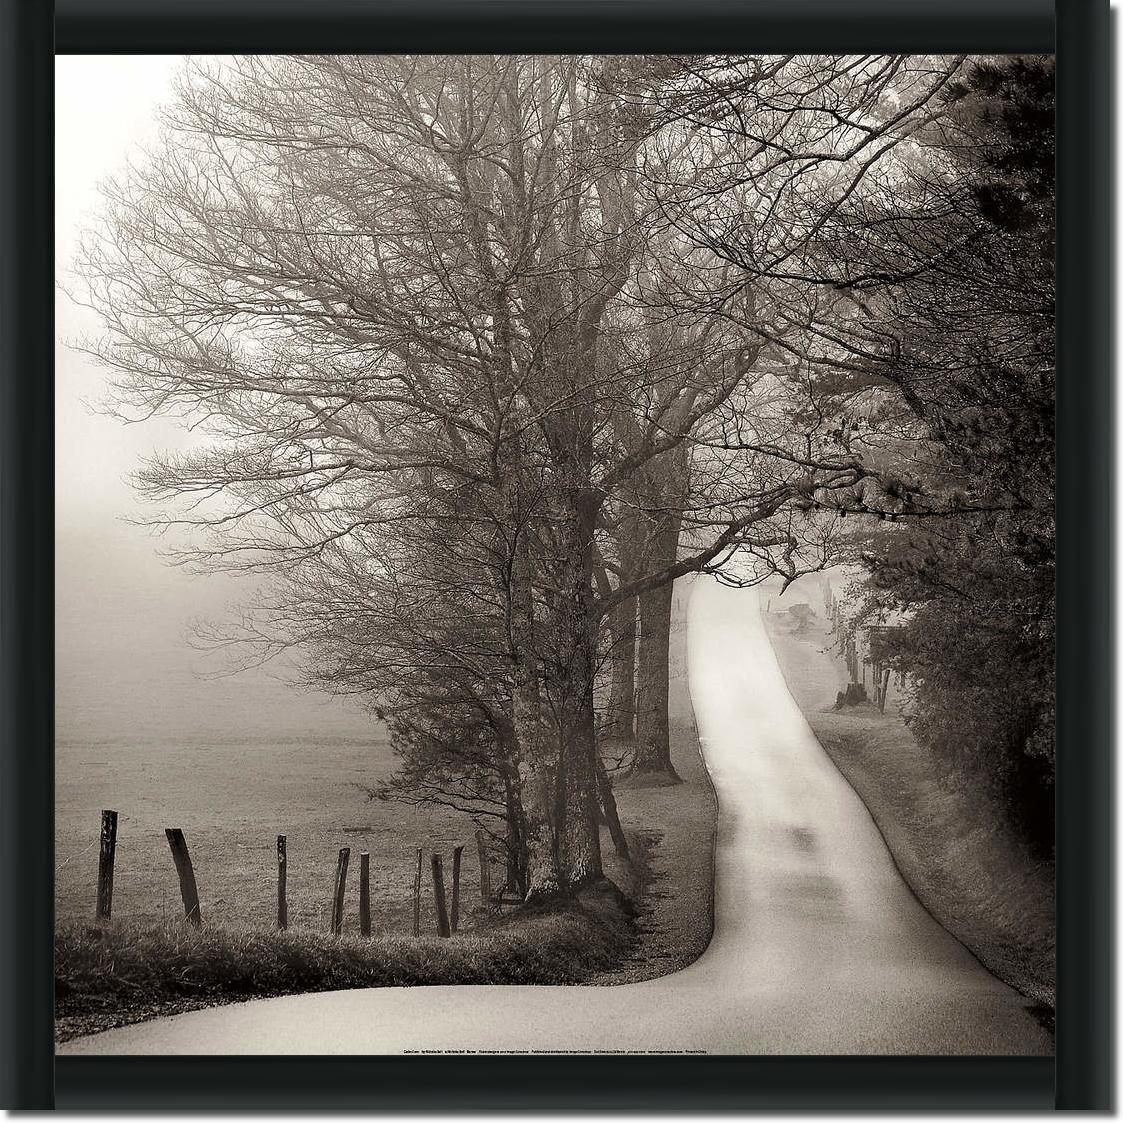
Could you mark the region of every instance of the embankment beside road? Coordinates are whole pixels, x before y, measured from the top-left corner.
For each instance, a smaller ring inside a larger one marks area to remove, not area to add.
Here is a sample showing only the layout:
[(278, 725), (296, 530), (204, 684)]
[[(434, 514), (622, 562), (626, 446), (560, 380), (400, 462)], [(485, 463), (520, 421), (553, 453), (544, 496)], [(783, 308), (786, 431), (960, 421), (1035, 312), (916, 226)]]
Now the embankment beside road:
[[(718, 801), (701, 753), (687, 675), (686, 609), (691, 587), (689, 579), (676, 582), (672, 618), (669, 709), (672, 763), (682, 782), (666, 786), (631, 786), (627, 777), (618, 781), (614, 789), (622, 825), (634, 843), (634, 898), (638, 909), (638, 937), (624, 962), (590, 980), (599, 985), (614, 985), (658, 977), (685, 968), (707, 950), (713, 931), (714, 885), (714, 850)], [(606, 835), (602, 841), (608, 874), (625, 886), (610, 859), (611, 844)]]
[(1050, 1026), (1055, 1005), (1055, 902), (1052, 866), (1043, 866), (1012, 838), (981, 801), (940, 784), (936, 763), (916, 741), (893, 706), (881, 715), (873, 705), (832, 709), (837, 692), (845, 687), (846, 668), (830, 651), (831, 637), (824, 624), (813, 625), (804, 635), (793, 635), (793, 625), (782, 613), (765, 613), (767, 629), (789, 690), (822, 746), (862, 799), (881, 832), (903, 877), (929, 912), (992, 972), (1034, 1002), (1042, 1021)]

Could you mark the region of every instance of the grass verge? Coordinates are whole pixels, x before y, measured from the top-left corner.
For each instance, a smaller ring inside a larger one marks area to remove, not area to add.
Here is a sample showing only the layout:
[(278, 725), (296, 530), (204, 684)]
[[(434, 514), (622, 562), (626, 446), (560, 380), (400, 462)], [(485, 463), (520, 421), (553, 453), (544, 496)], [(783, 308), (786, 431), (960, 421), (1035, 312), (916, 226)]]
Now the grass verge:
[(671, 729), (671, 758), (680, 782), (651, 784), (649, 778), (621, 777), (614, 788), (621, 821), (629, 837), (631, 876), (611, 865), (606, 847), (606, 870), (638, 906), (638, 937), (623, 961), (591, 980), (598, 985), (618, 985), (658, 977), (678, 971), (697, 960), (707, 948), (713, 932), (714, 880), (714, 852), (718, 801), (701, 752), (688, 685), (686, 612), (691, 581), (681, 580), (675, 584), (671, 635), (669, 716)]
[(74, 922), (61, 925), (56, 935), (56, 1036), (59, 1040), (186, 1010), (255, 998), (360, 987), (453, 984), (578, 984), (624, 957), (636, 936), (629, 909), (620, 892), (607, 881), (584, 890), (576, 898), (547, 907), (519, 909), (486, 928), (448, 938), (385, 936), (366, 940), (349, 936), (334, 938), (319, 932), (299, 930), (280, 932), (231, 927), (186, 928), (180, 924), (141, 925), (119, 922), (100, 927)]
[(1055, 1005), (1055, 903), (1052, 866), (1040, 863), (1001, 826), (981, 798), (941, 784), (936, 761), (920, 746), (892, 705), (883, 715), (872, 704), (834, 711), (832, 704), (846, 677), (840, 662), (829, 653), (830, 637), (823, 627), (798, 637), (776, 616), (766, 617), (772, 643), (789, 689), (821, 745), (860, 796), (882, 834), (900, 872), (926, 909), (991, 971), (1032, 1001), (1037, 1018), (1050, 1029)]

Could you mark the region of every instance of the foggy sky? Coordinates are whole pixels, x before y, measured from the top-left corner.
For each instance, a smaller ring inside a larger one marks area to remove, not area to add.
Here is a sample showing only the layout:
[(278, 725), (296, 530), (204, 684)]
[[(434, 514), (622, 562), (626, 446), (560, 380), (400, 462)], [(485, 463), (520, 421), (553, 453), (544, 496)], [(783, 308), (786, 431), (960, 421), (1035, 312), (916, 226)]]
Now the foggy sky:
[(56, 211), (55, 215), (56, 315), (56, 729), (58, 738), (75, 740), (132, 739), (174, 742), (178, 738), (230, 740), (252, 737), (362, 736), (371, 733), (371, 723), (351, 704), (295, 691), (277, 679), (278, 670), (215, 680), (199, 677), (211, 664), (186, 641), (192, 619), (220, 617), (248, 591), (245, 582), (225, 577), (193, 577), (164, 563), (157, 554), (161, 542), (128, 520), (144, 513), (125, 478), (144, 454), (184, 444), (188, 438), (168, 420), (128, 426), (90, 410), (104, 395), (106, 373), (67, 343), (99, 330), (98, 318), (66, 295), (76, 287), (69, 270), (82, 226), (96, 219), (99, 183), (144, 153), (157, 136), (156, 108), (171, 96), (173, 79), (184, 60), (168, 56), (60, 56), (56, 58)]

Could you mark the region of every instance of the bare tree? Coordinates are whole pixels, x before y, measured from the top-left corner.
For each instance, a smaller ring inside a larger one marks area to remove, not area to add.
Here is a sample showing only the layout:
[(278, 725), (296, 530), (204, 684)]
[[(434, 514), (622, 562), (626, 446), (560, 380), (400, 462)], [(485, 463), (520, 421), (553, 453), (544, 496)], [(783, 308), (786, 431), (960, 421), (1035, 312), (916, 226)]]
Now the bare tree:
[[(206, 567), (275, 573), (300, 624), (292, 631), (315, 648), (319, 675), (370, 690), (429, 766), (455, 769), (440, 780), (469, 802), (513, 795), (528, 897), (574, 890), (601, 877), (595, 683), (608, 620), (627, 651), (629, 605), (640, 605), (639, 766), (667, 769), (665, 645), (671, 581), (742, 553), (791, 572), (818, 565), (831, 532), (823, 494), (853, 486), (861, 469), (817, 452), (821, 416), (793, 414), (791, 387), (801, 388), (809, 313), (788, 267), (926, 109), (938, 76), (902, 78), (901, 62), (830, 60), (824, 72), (787, 58), (651, 63), (610, 57), (330, 56), (238, 59), (185, 74), (159, 154), (107, 189), (107, 222), (86, 244), (80, 267), (108, 330), (96, 353), (115, 373), (117, 410), (131, 418), (173, 413), (208, 436), (209, 444), (147, 463), (136, 477), (143, 493), (165, 505), (156, 525), (186, 525), (198, 533), (181, 560)], [(340, 622), (325, 617), (333, 576), (346, 571), (353, 599)], [(360, 608), (364, 580), (386, 593), (386, 612)], [(891, 78), (910, 93), (897, 112), (883, 112)], [(449, 581), (464, 557), (468, 600)], [(463, 735), (451, 741), (440, 732), (459, 721)]]

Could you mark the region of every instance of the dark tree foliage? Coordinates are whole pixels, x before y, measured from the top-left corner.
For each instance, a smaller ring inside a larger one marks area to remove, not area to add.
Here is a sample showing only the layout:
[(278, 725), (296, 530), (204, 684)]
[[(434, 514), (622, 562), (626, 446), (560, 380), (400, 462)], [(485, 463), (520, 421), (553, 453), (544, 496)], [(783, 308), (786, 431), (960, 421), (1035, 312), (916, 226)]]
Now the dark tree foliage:
[(919, 739), (947, 764), (949, 776), (986, 790), (1030, 843), (1046, 855), (1052, 850), (1055, 743), (1054, 285), (1053, 61), (1041, 57), (975, 64), (951, 90), (948, 118), (925, 141), (944, 150), (946, 170), (911, 184), (918, 205), (882, 214), (875, 228), (869, 212), (848, 215), (851, 227), (838, 235), (852, 269), (862, 271), (871, 294), (871, 330), (894, 339), (886, 357), (869, 371), (898, 392), (897, 432), (905, 416), (917, 438), (913, 452), (899, 444), (882, 454), (882, 483), (905, 498), (895, 506), (903, 512), (919, 510), (907, 493), (918, 475), (928, 493), (943, 489), (943, 504), (881, 525), (861, 553), (868, 575), (864, 613), (869, 619), (897, 613), (903, 620), (892, 663), (915, 683), (910, 720)]

